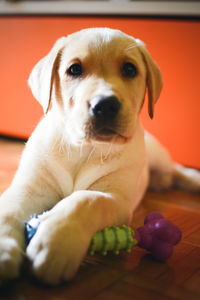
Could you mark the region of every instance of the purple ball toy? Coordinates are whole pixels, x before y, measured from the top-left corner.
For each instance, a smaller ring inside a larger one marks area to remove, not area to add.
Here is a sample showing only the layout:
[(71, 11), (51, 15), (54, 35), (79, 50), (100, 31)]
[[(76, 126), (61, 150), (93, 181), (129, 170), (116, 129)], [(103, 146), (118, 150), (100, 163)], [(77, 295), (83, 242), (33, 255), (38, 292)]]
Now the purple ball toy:
[(167, 260), (172, 254), (173, 250), (173, 246), (177, 244), (181, 240), (182, 234), (179, 228), (171, 222), (163, 217), (159, 212), (153, 212), (146, 216), (144, 222), (144, 226), (140, 227), (141, 228), (136, 229), (135, 238), (138, 242), (138, 246), (147, 250), (150, 251), (153, 257), (158, 260), (163, 261)]

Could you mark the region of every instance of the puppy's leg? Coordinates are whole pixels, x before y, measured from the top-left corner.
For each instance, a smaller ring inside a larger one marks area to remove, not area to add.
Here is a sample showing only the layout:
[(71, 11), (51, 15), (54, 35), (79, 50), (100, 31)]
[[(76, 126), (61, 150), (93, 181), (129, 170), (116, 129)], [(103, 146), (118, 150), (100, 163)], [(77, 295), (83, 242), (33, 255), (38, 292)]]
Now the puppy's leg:
[(116, 221), (117, 217), (116, 207), (117, 205), (115, 196), (108, 193), (103, 193), (96, 191), (89, 191), (84, 190), (75, 192), (68, 197), (62, 200), (51, 210), (44, 215), (40, 217), (40, 225), (35, 235), (30, 242), (27, 248), (27, 255), (32, 264), (33, 272), (39, 280), (52, 285), (60, 284), (60, 282), (71, 279), (75, 274), (80, 264), (87, 252), (88, 247), (93, 234), (99, 229), (103, 229), (104, 225), (109, 225)]
[(50, 198), (50, 191), (47, 191), (47, 198), (40, 194), (41, 191), (25, 185), (26, 186), (13, 186), (8, 189), (0, 198), (0, 282), (6, 280), (14, 278), (19, 275), (19, 270), (20, 266), (24, 253), (25, 240), (24, 225), (24, 221), (28, 220), (33, 213), (40, 213), (44, 210), (50, 208), (49, 203), (48, 194)]
[(149, 165), (150, 175), (150, 179), (149, 188), (156, 190), (164, 190), (168, 189), (172, 187), (184, 189), (193, 192), (200, 192), (200, 173), (198, 170), (187, 168), (173, 162), (172, 161), (170, 156), (166, 149), (152, 136), (148, 133), (145, 133), (145, 139), (148, 159)]
[(200, 191), (200, 173), (198, 170), (190, 168), (183, 167), (182, 165), (177, 164), (173, 164), (173, 183), (174, 187), (180, 188), (186, 190), (199, 193)]
[(19, 169), (11, 186), (0, 196), (0, 282), (6, 280), (16, 277), (19, 273), (20, 264), (22, 260), (24, 253), (25, 240), (24, 237), (24, 221), (28, 220), (32, 214), (41, 212), (51, 207), (59, 200), (56, 192), (50, 183), (47, 175), (42, 166), (36, 161), (28, 155), (31, 160), (27, 160), (23, 156)]
[(63, 281), (68, 280), (74, 276), (82, 260), (86, 254), (93, 234), (107, 226), (115, 224), (119, 225), (127, 223), (131, 217), (133, 209), (137, 206), (143, 195), (147, 185), (147, 178), (148, 174), (145, 170), (134, 175), (128, 170), (121, 170), (105, 177), (99, 180), (88, 190), (83, 190), (74, 192), (68, 197), (62, 200), (50, 211), (40, 218), (41, 223), (36, 234), (31, 241), (27, 249), (27, 254), (33, 265), (33, 271), (40, 280), (53, 285), (57, 284)]

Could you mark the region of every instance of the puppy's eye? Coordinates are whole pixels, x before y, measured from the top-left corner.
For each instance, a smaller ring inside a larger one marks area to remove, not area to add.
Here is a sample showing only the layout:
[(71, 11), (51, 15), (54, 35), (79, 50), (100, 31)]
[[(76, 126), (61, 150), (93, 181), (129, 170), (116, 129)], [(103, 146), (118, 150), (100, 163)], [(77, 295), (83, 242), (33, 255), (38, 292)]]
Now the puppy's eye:
[(73, 64), (72, 64), (67, 71), (67, 73), (71, 76), (78, 77), (82, 75), (82, 68), (81, 64), (77, 63)]
[(129, 62), (127, 62), (123, 64), (122, 69), (122, 74), (124, 77), (131, 78), (135, 77), (137, 74), (137, 69), (135, 65)]

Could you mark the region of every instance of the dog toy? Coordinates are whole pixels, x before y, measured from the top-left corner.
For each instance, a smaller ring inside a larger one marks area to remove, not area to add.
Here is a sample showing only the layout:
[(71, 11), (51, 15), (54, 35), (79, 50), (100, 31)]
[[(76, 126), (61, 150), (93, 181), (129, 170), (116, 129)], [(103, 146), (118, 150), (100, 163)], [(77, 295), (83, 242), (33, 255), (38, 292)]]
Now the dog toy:
[[(171, 222), (163, 217), (159, 212), (153, 212), (146, 216), (144, 221), (144, 225), (133, 231), (132, 228), (122, 224), (122, 227), (113, 226), (109, 227), (97, 232), (93, 237), (90, 244), (88, 252), (91, 256), (96, 252), (106, 255), (108, 251), (113, 251), (116, 255), (122, 249), (129, 253), (132, 247), (136, 245), (149, 251), (150, 251), (153, 257), (158, 260), (163, 261), (167, 260), (172, 254), (173, 250), (173, 246), (177, 244), (181, 239), (182, 234), (179, 228)], [(25, 222), (25, 228), (27, 243), (28, 244), (36, 232), (40, 224), (39, 220), (39, 216), (35, 214), (29, 221), (30, 222)]]

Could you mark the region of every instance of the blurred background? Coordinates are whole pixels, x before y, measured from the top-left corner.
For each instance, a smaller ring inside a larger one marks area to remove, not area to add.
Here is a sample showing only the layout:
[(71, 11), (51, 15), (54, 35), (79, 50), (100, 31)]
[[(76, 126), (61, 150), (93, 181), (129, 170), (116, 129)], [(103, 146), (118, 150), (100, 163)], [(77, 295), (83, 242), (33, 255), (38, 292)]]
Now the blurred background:
[(99, 1), (62, 1), (0, 1), (0, 135), (5, 136), (24, 139), (28, 138), (43, 114), (42, 109), (32, 95), (27, 83), (28, 77), (34, 65), (47, 53), (58, 38), (87, 27), (108, 27), (119, 29), (144, 41), (148, 50), (159, 65), (163, 75), (164, 87), (160, 98), (156, 105), (154, 120), (149, 120), (146, 103), (141, 114), (141, 118), (145, 128), (156, 136), (171, 152), (173, 159), (185, 165), (200, 168), (200, 142), (199, 138), (200, 122), (200, 62), (199, 58), (200, 48), (200, 1), (129, 1), (125, 0)]

